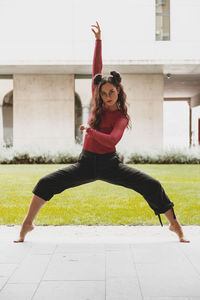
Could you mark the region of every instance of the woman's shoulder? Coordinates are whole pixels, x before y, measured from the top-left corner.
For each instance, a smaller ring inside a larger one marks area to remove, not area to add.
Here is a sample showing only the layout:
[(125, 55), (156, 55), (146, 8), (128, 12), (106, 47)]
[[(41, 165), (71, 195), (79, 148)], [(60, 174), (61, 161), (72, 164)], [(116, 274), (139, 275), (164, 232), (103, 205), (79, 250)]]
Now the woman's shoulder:
[(120, 121), (120, 124), (124, 124), (122, 125), (127, 126), (127, 122), (128, 122), (126, 117), (122, 111), (120, 110), (118, 110), (118, 117), (116, 119)]

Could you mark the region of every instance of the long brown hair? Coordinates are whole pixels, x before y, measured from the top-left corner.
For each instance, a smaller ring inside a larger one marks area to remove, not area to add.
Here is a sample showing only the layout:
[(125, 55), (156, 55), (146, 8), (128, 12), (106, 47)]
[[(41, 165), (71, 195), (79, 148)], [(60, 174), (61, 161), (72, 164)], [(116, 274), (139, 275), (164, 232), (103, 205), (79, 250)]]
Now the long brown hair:
[(118, 96), (117, 104), (119, 109), (126, 118), (127, 120), (127, 128), (130, 129), (131, 127), (130, 117), (127, 112), (127, 104), (126, 100), (127, 96), (121, 83), (121, 77), (119, 73), (115, 71), (111, 71), (109, 76), (103, 76), (100, 74), (96, 74), (93, 79), (94, 93), (94, 99), (92, 109), (92, 117), (89, 124), (91, 128), (98, 129), (104, 112), (102, 105), (103, 105), (103, 101), (101, 97), (101, 88), (104, 84), (109, 83), (116, 87), (116, 89), (120, 89)]

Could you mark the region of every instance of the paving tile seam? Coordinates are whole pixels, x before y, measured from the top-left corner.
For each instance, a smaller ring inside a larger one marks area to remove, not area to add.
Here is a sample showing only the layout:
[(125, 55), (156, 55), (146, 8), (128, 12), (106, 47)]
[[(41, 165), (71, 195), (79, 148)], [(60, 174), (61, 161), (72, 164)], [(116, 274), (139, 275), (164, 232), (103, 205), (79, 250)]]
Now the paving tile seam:
[(18, 263), (8, 263), (4, 262), (6, 263), (0, 263), (0, 267), (2, 265), (16, 265)]
[(23, 257), (24, 258), (20, 260), (20, 262), (16, 264), (16, 266), (11, 274), (8, 278), (4, 285), (3, 285), (1, 289), (0, 287), (0, 294), (4, 288), (7, 284), (10, 284), (8, 282), (14, 273), (17, 269), (18, 267), (19, 269), (20, 265), (26, 258), (29, 254), (30, 251), (32, 247), (32, 245), (27, 251), (26, 255)]
[(196, 274), (197, 272), (197, 274), (200, 278), (200, 272), (193, 263), (184, 251), (182, 251), (184, 256), (185, 256), (185, 257), (189, 262), (192, 266), (195, 272)]
[[(7, 284), (10, 284), (8, 282), (10, 278), (13, 274), (15, 270), (14, 270), (10, 277), (8, 277), (7, 281), (5, 283), (2, 287), (1, 289), (0, 287), (0, 295), (2, 291)], [(17, 265), (16, 269), (18, 267)], [(6, 277), (5, 276), (5, 278), (6, 278)]]
[(105, 273), (104, 274), (105, 282), (104, 286), (105, 290), (104, 299), (106, 300), (107, 286), (107, 279), (106, 281), (107, 277), (106, 278), (107, 274), (107, 253), (105, 248), (105, 244), (103, 247), (104, 247), (104, 256), (105, 262), (104, 267)]
[(130, 253), (133, 265), (135, 267), (136, 277), (138, 282), (140, 293), (141, 299), (143, 300), (144, 298), (142, 291), (142, 288), (141, 283), (139, 278), (139, 274), (137, 268), (137, 266), (135, 260), (133, 248), (131, 244), (129, 245), (130, 251)]
[(29, 285), (36, 284), (36, 282), (12, 282), (7, 284), (8, 285), (21, 285), (21, 284), (25, 285)]
[[(71, 251), (57, 252), (54, 254), (66, 254), (70, 253), (71, 255), (71, 253), (76, 254), (94, 254), (92, 253), (98, 254), (102, 254), (106, 252), (124, 252), (128, 253), (130, 251), (125, 250), (127, 251), (125, 251), (121, 249), (111, 249), (112, 250), (95, 251), (97, 250), (89, 251), (91, 250), (75, 251), (76, 250)], [(42, 255), (46, 255), (50, 253), (45, 253), (47, 254), (40, 254)]]
[(52, 259), (55, 253), (57, 246), (58, 245), (56, 245), (53, 251), (53, 252), (50, 257), (49, 262), (48, 262), (46, 267), (40, 280), (39, 283), (38, 282), (35, 290), (31, 298), (31, 300), (35, 298), (34, 297), (38, 290), (40, 286), (40, 285), (43, 281), (44, 276)]
[[(59, 280), (41, 280), (40, 283), (43, 282), (104, 282), (107, 280), (99, 279), (94, 279), (96, 280), (89, 279), (83, 280), (85, 279), (79, 279), (75, 280), (75, 279), (70, 280), (66, 280), (60, 279), (62, 280), (57, 279)], [(26, 285), (33, 284), (39, 284), (38, 282), (30, 281), (32, 282), (27, 282), (19, 281), (21, 282), (16, 282), (8, 283), (8, 285), (14, 284), (15, 285), (28, 284)]]
[(37, 256), (35, 255), (40, 256), (51, 256), (53, 254), (51, 253), (47, 253), (45, 254), (31, 254), (31, 256)]
[[(82, 279), (80, 279), (74, 280), (76, 279), (68, 280), (70, 279), (66, 280), (62, 280), (64, 279), (58, 280), (60, 279), (56, 280), (52, 280), (48, 279), (50, 280), (46, 279), (48, 280), (44, 279), (46, 280), (41, 280), (41, 282), (104, 282), (107, 280), (99, 279), (91, 280), (93, 279), (84, 279), (86, 280)], [(34, 281), (33, 283), (35, 283)]]
[[(167, 295), (154, 296), (150, 295), (152, 296), (145, 295), (142, 300), (157, 300), (155, 299), (164, 300), (177, 300), (175, 299), (182, 300), (189, 300), (191, 299), (187, 296), (179, 295), (180, 296), (169, 295), (165, 296)], [(195, 299), (198, 300), (200, 300), (200, 298)]]
[[(161, 262), (157, 262), (151, 261), (153, 262), (137, 262), (134, 264), (139, 265), (161, 265), (159, 266), (165, 267), (169, 265), (170, 265), (170, 266), (175, 264), (175, 262), (170, 263), (172, 262), (165, 263)], [(182, 264), (180, 262), (177, 264)], [(199, 273), (198, 275), (200, 275)]]
[(200, 300), (200, 297), (198, 296), (185, 296), (181, 295), (177, 296), (177, 295), (175, 296), (171, 295), (165, 296), (167, 295), (163, 295), (159, 296), (144, 296), (144, 300), (147, 300), (145, 299), (149, 300), (150, 297), (150, 300), (153, 300), (158, 298), (159, 300), (161, 299), (166, 300), (167, 297), (167, 300), (173, 300), (177, 298), (181, 300), (191, 300), (189, 299), (195, 300), (193, 299), (197, 300)]

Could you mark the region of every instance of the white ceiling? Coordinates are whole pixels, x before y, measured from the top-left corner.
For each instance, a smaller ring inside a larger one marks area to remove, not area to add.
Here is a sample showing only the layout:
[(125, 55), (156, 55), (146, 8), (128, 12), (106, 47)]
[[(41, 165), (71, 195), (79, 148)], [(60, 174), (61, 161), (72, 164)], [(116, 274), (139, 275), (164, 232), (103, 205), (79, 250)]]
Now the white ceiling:
[(164, 81), (164, 97), (191, 97), (197, 95), (200, 91), (200, 74), (188, 74), (190, 75), (183, 74), (171, 74), (171, 78), (170, 76), (169, 80), (165, 74)]

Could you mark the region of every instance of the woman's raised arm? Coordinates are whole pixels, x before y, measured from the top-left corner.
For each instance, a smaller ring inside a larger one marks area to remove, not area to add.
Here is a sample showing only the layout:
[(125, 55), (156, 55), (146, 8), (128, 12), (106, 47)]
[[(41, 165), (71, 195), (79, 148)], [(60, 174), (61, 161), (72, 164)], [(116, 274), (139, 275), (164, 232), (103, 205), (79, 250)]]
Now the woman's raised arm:
[(102, 55), (101, 38), (101, 32), (100, 27), (97, 21), (96, 20), (97, 25), (91, 25), (91, 26), (96, 28), (97, 29), (97, 33), (92, 27), (91, 31), (92, 30), (94, 34), (96, 39), (94, 52), (93, 61), (92, 79), (92, 95), (93, 97), (94, 88), (93, 83), (93, 79), (95, 75), (102, 72)]
[[(92, 101), (94, 101), (93, 97), (94, 93), (93, 79), (95, 75), (102, 72), (102, 61), (101, 44), (101, 32), (100, 27), (97, 21), (96, 20), (97, 25), (90, 25), (93, 27), (97, 28), (97, 32), (92, 28), (91, 30), (93, 31), (96, 39), (94, 52), (93, 61), (92, 78)], [(88, 125), (80, 125), (80, 130), (83, 130), (88, 128), (90, 126)], [(92, 116), (92, 112), (90, 110), (90, 115), (87, 124), (89, 124), (90, 120)]]

